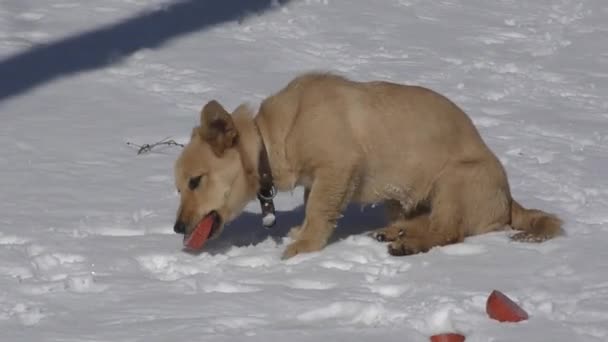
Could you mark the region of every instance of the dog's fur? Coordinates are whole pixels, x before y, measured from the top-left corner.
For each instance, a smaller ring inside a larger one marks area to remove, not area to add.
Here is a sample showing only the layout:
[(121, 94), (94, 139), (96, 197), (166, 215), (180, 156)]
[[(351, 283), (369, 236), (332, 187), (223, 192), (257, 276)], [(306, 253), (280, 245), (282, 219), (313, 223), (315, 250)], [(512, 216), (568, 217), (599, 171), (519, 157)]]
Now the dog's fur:
[[(322, 250), (329, 239), (343, 210), (349, 202), (385, 203), (390, 224), (373, 235), (381, 241), (389, 241), (389, 252), (394, 255), (405, 255), (428, 251), (431, 247), (460, 242), (466, 237), (510, 227), (522, 231), (512, 237), (516, 240), (540, 242), (562, 234), (561, 222), (556, 216), (537, 210), (525, 209), (512, 198), (506, 174), (500, 162), (483, 141), (468, 116), (447, 98), (429, 89), (386, 82), (356, 82), (331, 74), (310, 73), (297, 77), (281, 90), (263, 101), (256, 116), (245, 106), (239, 106), (231, 116), (217, 101), (211, 101), (202, 109), (200, 126), (194, 128), (191, 139), (175, 164), (175, 181), (182, 198), (177, 220), (184, 223), (188, 234), (209, 211), (216, 210), (224, 223), (234, 219), (259, 190), (258, 158), (263, 142), (268, 150), (270, 164), (277, 188), (282, 192), (302, 185), (305, 189), (305, 219), (301, 226), (293, 228), (290, 234), (295, 240), (284, 251), (285, 259), (300, 253)], [(199, 187), (192, 189), (188, 187), (189, 180), (202, 175)]]

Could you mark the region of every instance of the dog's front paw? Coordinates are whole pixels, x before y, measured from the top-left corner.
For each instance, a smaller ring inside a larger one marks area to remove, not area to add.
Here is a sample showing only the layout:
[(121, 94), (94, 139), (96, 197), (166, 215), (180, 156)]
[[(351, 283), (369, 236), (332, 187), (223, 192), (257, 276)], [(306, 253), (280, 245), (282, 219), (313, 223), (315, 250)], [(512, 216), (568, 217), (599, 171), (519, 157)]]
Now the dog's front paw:
[(298, 254), (318, 251), (324, 246), (321, 246), (317, 243), (313, 243), (307, 240), (297, 240), (286, 247), (281, 259), (288, 259)]

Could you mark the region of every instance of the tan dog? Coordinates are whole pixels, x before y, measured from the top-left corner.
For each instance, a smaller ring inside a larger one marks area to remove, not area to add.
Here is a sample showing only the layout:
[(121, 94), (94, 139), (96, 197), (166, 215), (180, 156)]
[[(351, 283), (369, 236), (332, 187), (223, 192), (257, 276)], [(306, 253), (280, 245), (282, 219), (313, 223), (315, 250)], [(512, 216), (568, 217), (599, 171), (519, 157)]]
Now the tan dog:
[(448, 99), (428, 89), (385, 82), (358, 83), (336, 75), (311, 73), (296, 78), (276, 94), (264, 100), (255, 119), (248, 108), (240, 105), (231, 116), (217, 101), (208, 102), (201, 111), (201, 124), (193, 130), (191, 139), (175, 164), (175, 181), (182, 198), (174, 231), (189, 234), (199, 221), (211, 213), (218, 214), (212, 237), (218, 236), (224, 224), (235, 218), (249, 201), (255, 198), (260, 186), (259, 164), (261, 151), (266, 148), (275, 185), (279, 191), (290, 190), (297, 186), (305, 187), (305, 221), (290, 233), (294, 240), (284, 251), (285, 259), (300, 253), (322, 250), (329, 239), (343, 210), (349, 202), (370, 203), (383, 202), (388, 210), (389, 226), (375, 232), (374, 236), (381, 241), (390, 241), (389, 252), (393, 255), (405, 255), (428, 251), (431, 247), (460, 242), (466, 237), (502, 229), (509, 225), (521, 232), (513, 236), (514, 240), (539, 242), (562, 234), (561, 222), (557, 217), (538, 210), (526, 210), (512, 198), (506, 174), (500, 162), (485, 144), (468, 116)]

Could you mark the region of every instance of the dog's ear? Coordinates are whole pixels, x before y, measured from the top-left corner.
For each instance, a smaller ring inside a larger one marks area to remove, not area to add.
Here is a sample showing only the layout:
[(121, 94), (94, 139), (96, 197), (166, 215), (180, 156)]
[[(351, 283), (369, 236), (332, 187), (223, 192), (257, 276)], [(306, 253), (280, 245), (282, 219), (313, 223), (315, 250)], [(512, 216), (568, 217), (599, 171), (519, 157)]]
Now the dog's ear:
[(205, 105), (201, 111), (201, 117), (200, 134), (202, 139), (209, 143), (214, 153), (219, 157), (223, 156), (224, 151), (232, 147), (237, 143), (238, 137), (238, 133), (231, 116), (217, 101), (213, 100)]

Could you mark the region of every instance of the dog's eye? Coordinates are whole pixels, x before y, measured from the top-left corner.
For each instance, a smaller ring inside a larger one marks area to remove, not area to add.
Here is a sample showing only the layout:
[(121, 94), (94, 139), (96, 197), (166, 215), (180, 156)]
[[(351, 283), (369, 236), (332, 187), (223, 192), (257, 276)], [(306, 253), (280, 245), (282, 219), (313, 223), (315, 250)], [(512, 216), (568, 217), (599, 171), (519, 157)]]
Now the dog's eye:
[(200, 176), (190, 178), (188, 185), (189, 189), (191, 190), (195, 190), (199, 185), (202, 178), (202, 175), (198, 175)]

